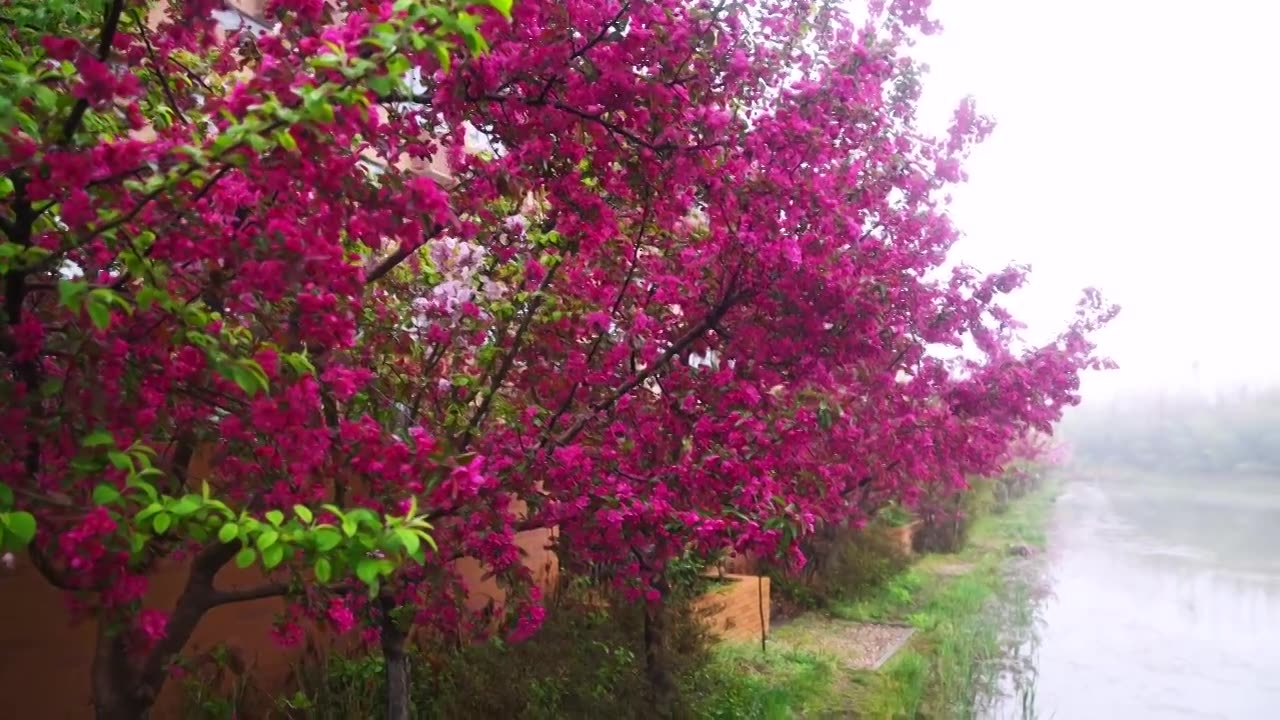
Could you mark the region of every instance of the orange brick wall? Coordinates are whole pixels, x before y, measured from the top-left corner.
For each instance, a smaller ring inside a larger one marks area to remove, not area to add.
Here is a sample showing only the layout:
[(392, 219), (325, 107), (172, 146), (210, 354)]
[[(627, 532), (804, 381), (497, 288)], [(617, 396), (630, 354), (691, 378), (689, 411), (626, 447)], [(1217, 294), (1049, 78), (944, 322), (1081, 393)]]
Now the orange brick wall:
[(770, 600), (770, 581), (769, 577), (731, 574), (724, 577), (731, 582), (726, 585), (716, 588), (699, 599), (695, 605), (704, 613), (705, 621), (712, 633), (724, 640), (746, 641), (759, 640), (762, 634), (767, 634), (769, 630)]

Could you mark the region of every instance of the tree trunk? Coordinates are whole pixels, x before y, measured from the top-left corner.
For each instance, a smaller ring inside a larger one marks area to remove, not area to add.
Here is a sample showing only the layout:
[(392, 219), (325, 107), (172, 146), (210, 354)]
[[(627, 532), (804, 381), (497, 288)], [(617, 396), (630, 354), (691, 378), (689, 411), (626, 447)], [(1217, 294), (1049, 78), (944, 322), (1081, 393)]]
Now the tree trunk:
[(386, 701), (386, 720), (410, 720), (410, 685), (409, 660), (406, 650), (407, 635), (394, 617), (395, 605), (393, 600), (386, 596), (381, 596), (380, 603), (382, 611), (381, 624), (381, 647), (384, 657), (384, 670)]
[(139, 720), (146, 717), (149, 708), (138, 699), (123, 639), (104, 618), (98, 624), (93, 661), (91, 667), (91, 684), (95, 720)]
[(185, 587), (170, 616), (163, 636), (140, 663), (131, 662), (123, 633), (107, 617), (100, 617), (91, 674), (92, 696), (96, 720), (146, 720), (169, 675), (169, 665), (180, 653), (207, 611), (217, 604), (213, 580), (217, 573), (238, 551), (239, 543), (225, 544), (218, 543), (205, 548), (193, 559)]
[(667, 719), (675, 717), (678, 701), (678, 689), (669, 662), (667, 617), (665, 598), (668, 589), (664, 580), (657, 588), (662, 595), (657, 602), (645, 602), (644, 613), (644, 638), (646, 669), (654, 717)]

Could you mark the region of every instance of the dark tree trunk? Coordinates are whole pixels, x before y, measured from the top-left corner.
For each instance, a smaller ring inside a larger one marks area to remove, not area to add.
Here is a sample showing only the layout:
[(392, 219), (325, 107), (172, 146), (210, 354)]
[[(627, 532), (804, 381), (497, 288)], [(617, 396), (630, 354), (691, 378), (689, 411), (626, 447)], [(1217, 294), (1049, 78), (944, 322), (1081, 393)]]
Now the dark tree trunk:
[(148, 709), (140, 700), (137, 694), (123, 639), (109, 627), (108, 622), (100, 621), (96, 638), (95, 651), (91, 669), (91, 683), (95, 720), (139, 720), (146, 717)]
[(213, 583), (215, 575), (238, 552), (239, 544), (219, 544), (206, 547), (193, 559), (184, 590), (170, 615), (165, 634), (140, 662), (131, 662), (125, 638), (119, 629), (113, 627), (108, 618), (100, 618), (91, 673), (91, 682), (95, 720), (146, 720), (155, 701), (167, 680), (169, 665), (180, 653), (205, 614), (219, 602)]
[(386, 720), (410, 720), (410, 686), (409, 659), (406, 651), (407, 635), (398, 622), (394, 612), (396, 608), (393, 599), (383, 595), (380, 599), (381, 610), (381, 646), (384, 657), (384, 669), (386, 700)]
[(657, 588), (662, 595), (657, 602), (646, 602), (644, 608), (644, 638), (646, 669), (654, 717), (669, 719), (675, 717), (678, 705), (678, 688), (670, 666), (666, 601), (666, 597), (668, 589), (664, 580)]

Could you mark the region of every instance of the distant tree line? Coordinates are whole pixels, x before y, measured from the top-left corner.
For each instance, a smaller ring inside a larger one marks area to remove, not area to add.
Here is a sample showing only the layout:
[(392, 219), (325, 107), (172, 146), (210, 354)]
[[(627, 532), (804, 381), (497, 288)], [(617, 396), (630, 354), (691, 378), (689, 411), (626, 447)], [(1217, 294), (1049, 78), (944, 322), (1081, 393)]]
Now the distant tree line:
[(1099, 404), (1083, 405), (1063, 419), (1062, 432), (1077, 462), (1102, 465), (1124, 465), (1166, 471), (1280, 473), (1280, 387), (1263, 390), (1242, 390), (1210, 396), (1182, 394), (1119, 399)]

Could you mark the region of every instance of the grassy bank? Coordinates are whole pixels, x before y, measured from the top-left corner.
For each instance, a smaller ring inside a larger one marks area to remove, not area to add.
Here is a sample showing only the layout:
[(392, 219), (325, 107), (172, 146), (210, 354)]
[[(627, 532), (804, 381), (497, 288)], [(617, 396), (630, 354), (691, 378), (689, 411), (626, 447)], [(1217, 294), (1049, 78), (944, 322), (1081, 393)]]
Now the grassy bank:
[[(1044, 488), (1012, 504), (1005, 513), (976, 520), (966, 548), (958, 554), (921, 556), (910, 568), (859, 601), (835, 604), (827, 612), (807, 614), (775, 628), (768, 651), (762, 654), (759, 647), (730, 646), (719, 649), (714, 675), (719, 688), (702, 688), (725, 699), (724, 711), (709, 714), (718, 718), (965, 718), (973, 715), (975, 694), (994, 688), (1002, 664), (1002, 639), (1007, 629), (1029, 621), (1028, 579), (1011, 570), (1022, 558), (1009, 552), (1012, 546), (1024, 545), (1043, 550), (1055, 490)], [(915, 631), (890, 660), (876, 670), (866, 669), (866, 648), (855, 642), (841, 642), (864, 631), (866, 623), (907, 625)]]

